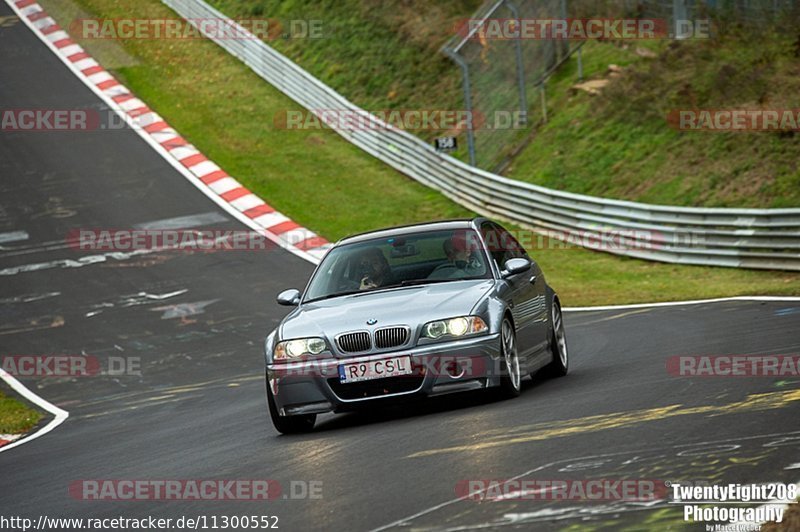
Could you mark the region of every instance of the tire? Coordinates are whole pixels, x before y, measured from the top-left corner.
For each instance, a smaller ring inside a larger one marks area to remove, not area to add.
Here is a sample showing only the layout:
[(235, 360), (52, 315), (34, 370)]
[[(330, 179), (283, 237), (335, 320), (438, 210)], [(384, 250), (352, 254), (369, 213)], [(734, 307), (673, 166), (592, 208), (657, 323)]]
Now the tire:
[(551, 306), (552, 317), (552, 327), (550, 345), (552, 356), (552, 361), (546, 368), (547, 375), (553, 377), (561, 377), (567, 375), (569, 365), (568, 350), (565, 330), (563, 323), (563, 318), (559, 302), (554, 298)]
[(504, 318), (501, 327), (501, 348), (503, 373), (501, 377), (500, 388), (500, 396), (506, 398), (513, 398), (520, 395), (522, 377), (521, 372), (516, 341), (516, 334), (513, 326), (511, 322), (508, 318)]
[(306, 414), (294, 416), (280, 416), (277, 409), (272, 392), (269, 385), (269, 381), (267, 377), (266, 391), (269, 410), (272, 422), (276, 430), (283, 434), (293, 434), (309, 432), (313, 429), (316, 419), (316, 414)]

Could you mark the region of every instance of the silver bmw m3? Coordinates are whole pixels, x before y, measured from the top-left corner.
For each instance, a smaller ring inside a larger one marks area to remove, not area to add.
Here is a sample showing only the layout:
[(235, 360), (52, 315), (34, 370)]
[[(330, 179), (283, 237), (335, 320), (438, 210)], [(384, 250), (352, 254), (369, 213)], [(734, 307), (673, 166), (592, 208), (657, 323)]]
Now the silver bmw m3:
[(345, 238), (332, 247), (316, 269), (304, 291), (289, 288), (277, 296), (278, 304), (295, 307), (265, 339), (267, 403), (272, 420), (279, 433), (293, 433), (312, 430), (318, 413), (341, 412), (376, 403), (491, 388), (508, 397), (518, 396), (522, 377), (543, 370), (556, 377), (568, 372), (568, 351), (558, 295), (548, 285), (541, 270), (510, 232), (491, 220), (480, 218), (437, 222), (374, 231)]

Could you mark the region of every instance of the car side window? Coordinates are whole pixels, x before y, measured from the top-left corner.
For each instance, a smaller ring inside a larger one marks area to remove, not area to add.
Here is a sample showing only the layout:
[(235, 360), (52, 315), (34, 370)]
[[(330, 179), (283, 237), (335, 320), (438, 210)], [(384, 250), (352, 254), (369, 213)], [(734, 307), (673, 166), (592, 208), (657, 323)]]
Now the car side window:
[(513, 235), (503, 227), (496, 226), (500, 234), (500, 239), (503, 243), (503, 247), (506, 252), (505, 260), (512, 258), (524, 258), (529, 259), (528, 254)]
[(503, 252), (499, 244), (500, 241), (499, 234), (493, 224), (489, 222), (482, 222), (480, 230), (486, 245), (487, 250), (492, 260), (501, 268), (503, 255)]
[(481, 233), (492, 258), (496, 263), (499, 269), (502, 270), (506, 261), (512, 258), (529, 258), (526, 252), (510, 232), (503, 228), (492, 222), (484, 222), (481, 226)]

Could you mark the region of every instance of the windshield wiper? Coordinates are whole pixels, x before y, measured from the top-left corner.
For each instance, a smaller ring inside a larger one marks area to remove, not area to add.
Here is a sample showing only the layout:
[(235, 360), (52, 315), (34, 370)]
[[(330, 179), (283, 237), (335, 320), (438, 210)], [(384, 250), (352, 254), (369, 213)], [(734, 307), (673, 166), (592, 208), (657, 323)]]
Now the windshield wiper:
[(365, 292), (361, 290), (355, 290), (349, 291), (339, 292), (303, 301), (303, 303), (310, 303), (342, 296), (351, 295)]
[(434, 283), (449, 282), (463, 280), (465, 279), (413, 279), (411, 280), (406, 280), (401, 282), (398, 286), (411, 286), (425, 284)]

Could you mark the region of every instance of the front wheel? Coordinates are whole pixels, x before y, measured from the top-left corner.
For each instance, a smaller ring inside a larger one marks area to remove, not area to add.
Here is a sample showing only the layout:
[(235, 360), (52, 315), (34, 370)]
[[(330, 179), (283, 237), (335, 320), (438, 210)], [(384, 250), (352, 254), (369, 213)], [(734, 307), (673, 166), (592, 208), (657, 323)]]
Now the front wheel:
[(500, 388), (500, 392), (503, 397), (510, 398), (517, 397), (520, 393), (521, 372), (516, 342), (516, 336), (514, 328), (509, 319), (505, 318), (502, 323), (501, 330), (501, 344), (503, 373), (501, 377)]
[(292, 434), (308, 432), (313, 429), (316, 419), (316, 414), (307, 414), (292, 416), (281, 416), (278, 411), (275, 402), (269, 383), (269, 379), (267, 378), (266, 388), (267, 400), (270, 414), (273, 425), (281, 434)]
[(547, 372), (550, 376), (557, 377), (565, 376), (568, 372), (568, 351), (566, 337), (560, 305), (555, 298), (552, 303), (552, 330), (551, 345), (552, 361), (547, 367)]

